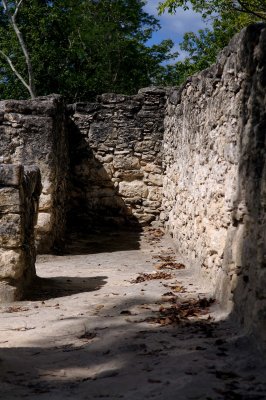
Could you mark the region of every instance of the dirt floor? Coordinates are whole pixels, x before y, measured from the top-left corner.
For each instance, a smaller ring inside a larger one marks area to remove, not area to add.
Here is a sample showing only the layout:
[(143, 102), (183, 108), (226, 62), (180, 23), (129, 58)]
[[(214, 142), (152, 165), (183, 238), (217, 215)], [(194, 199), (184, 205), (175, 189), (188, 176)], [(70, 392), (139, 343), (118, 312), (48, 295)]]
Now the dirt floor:
[(145, 233), (109, 232), (104, 238), (97, 234), (76, 243), (74, 239), (70, 242), (67, 256), (39, 256), (36, 267), (38, 276), (37, 288), (27, 300), (0, 306), (0, 367), (1, 399), (63, 400), (68, 399), (113, 399), (140, 400), (149, 399), (172, 400), (237, 400), (266, 399), (266, 358), (257, 351), (252, 341), (227, 319), (222, 320), (218, 304), (213, 302), (207, 289), (202, 287), (190, 267), (178, 263), (170, 239), (162, 235), (159, 229), (148, 229)]

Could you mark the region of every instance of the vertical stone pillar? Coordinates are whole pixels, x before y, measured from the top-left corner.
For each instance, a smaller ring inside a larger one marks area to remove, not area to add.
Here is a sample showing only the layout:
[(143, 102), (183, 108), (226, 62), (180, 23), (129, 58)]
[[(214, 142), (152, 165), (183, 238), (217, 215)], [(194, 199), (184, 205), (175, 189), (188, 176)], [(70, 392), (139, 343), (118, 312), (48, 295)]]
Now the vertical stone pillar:
[(37, 219), (38, 201), (41, 190), (40, 175), (38, 168), (32, 166), (24, 168), (22, 165), (4, 164), (0, 164), (0, 302), (8, 302), (21, 299), (35, 275), (35, 260), (36, 256), (34, 240), (34, 227)]
[(41, 172), (42, 182), (42, 192), (40, 198), (38, 221), (36, 228), (36, 242), (38, 253), (47, 253), (62, 247), (65, 231), (66, 187), (68, 168), (68, 160), (67, 137), (65, 126), (65, 111), (64, 102), (61, 96), (57, 95), (41, 97), (34, 100), (7, 100), (0, 103), (0, 162), (11, 164), (17, 164), (38, 166)]

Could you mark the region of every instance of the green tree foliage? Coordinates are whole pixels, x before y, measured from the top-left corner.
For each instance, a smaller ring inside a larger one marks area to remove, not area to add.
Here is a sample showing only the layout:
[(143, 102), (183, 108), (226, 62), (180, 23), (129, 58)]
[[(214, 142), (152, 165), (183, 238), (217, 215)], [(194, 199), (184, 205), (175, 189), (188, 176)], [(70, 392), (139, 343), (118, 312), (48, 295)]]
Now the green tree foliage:
[(163, 2), (161, 2), (159, 8), (161, 12), (165, 11), (167, 8), (170, 13), (175, 13), (180, 6), (187, 11), (191, 6), (194, 11), (202, 13), (203, 18), (214, 14), (220, 14), (224, 12), (238, 12), (246, 14), (255, 16), (261, 20), (266, 20), (266, 4), (265, 0), (166, 0)]
[[(158, 21), (143, 10), (145, 2), (140, 0), (23, 0), (16, 19), (27, 45), (34, 73), (36, 91), (38, 95), (44, 95), (52, 93), (60, 93), (66, 96), (68, 101), (85, 100), (93, 99), (95, 95), (105, 92), (121, 92), (130, 94), (136, 92), (140, 87), (163, 82), (167, 69), (163, 63), (175, 56), (171, 52), (173, 45), (172, 41), (166, 40), (160, 44), (149, 47), (145, 44), (154, 31), (159, 29)], [(22, 76), (27, 76), (27, 66), (17, 39), (8, 21), (6, 13), (1, 8), (0, 17), (0, 49), (6, 52)], [(0, 56), (0, 98), (24, 98), (29, 97), (27, 91), (11, 70), (5, 59)]]
[(170, 67), (173, 75), (176, 79), (176, 84), (180, 84), (189, 76), (208, 67), (215, 62), (217, 55), (228, 43), (233, 36), (243, 28), (249, 24), (266, 19), (266, 0), (233, 1), (235, 0), (194, 0), (190, 1), (184, 0), (167, 0), (159, 6), (161, 12), (167, 10), (171, 13), (176, 13), (178, 19), (178, 8), (182, 8), (187, 11), (191, 6), (194, 11), (201, 13), (203, 18), (209, 23), (210, 27), (198, 31), (198, 33), (188, 32), (184, 35), (184, 39), (180, 46), (182, 50), (187, 52), (188, 56), (185, 60)]
[(16, 37), (18, 43), (23, 54), (27, 68), (28, 75), (26, 79), (22, 76), (16, 67), (12, 59), (12, 52), (10, 57), (8, 50), (0, 47), (0, 56), (5, 60), (16, 77), (22, 84), (27, 90), (32, 98), (36, 98), (35, 92), (34, 77), (34, 73), (32, 67), (31, 59), (29, 55), (28, 49), (26, 44), (22, 33), (17, 23), (17, 16), (20, 8), (22, 4), (23, 0), (13, 0), (15, 1), (7, 0), (2, 0), (2, 5), (4, 13), (4, 17), (7, 19), (3, 23), (8, 22), (7, 26), (11, 28)]

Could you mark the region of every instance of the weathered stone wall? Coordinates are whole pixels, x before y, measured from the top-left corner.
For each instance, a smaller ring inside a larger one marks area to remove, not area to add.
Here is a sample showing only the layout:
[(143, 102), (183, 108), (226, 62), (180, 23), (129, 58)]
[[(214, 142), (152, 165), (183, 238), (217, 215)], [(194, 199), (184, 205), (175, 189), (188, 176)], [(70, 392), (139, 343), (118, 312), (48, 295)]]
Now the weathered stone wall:
[(61, 97), (52, 95), (34, 100), (21, 101), (13, 100), (4, 101), (0, 102), (0, 162), (5, 163), (17, 163), (29, 165), (36, 165), (40, 168), (43, 188), (40, 200), (37, 229), (36, 234), (37, 247), (39, 252), (48, 252), (56, 248), (61, 245), (61, 241), (64, 236), (65, 224), (65, 218), (66, 178), (68, 167), (67, 135), (65, 128), (65, 108)]
[(38, 169), (33, 167), (24, 167), (20, 165), (14, 165), (0, 164), (0, 302), (7, 302), (20, 299), (31, 282), (35, 275), (35, 257), (34, 226), (36, 222), (39, 197), (41, 190), (40, 173)]
[(169, 96), (165, 124), (164, 151), (165, 155), (164, 163), (165, 173), (163, 195), (163, 218), (176, 243), (180, 256), (196, 268), (204, 278), (211, 281), (219, 300), (228, 307), (234, 307), (240, 320), (257, 334), (266, 339), (266, 277), (265, 254), (265, 143), (266, 121), (266, 30), (265, 25), (256, 25), (248, 28), (235, 37), (227, 48), (220, 54), (217, 64), (188, 80), (180, 89), (172, 90)]
[[(265, 169), (266, 95), (266, 26), (259, 24), (248, 28), (234, 38), (228, 47), (220, 54), (217, 64), (191, 78), (180, 88), (169, 91), (158, 88), (143, 89), (135, 96), (107, 94), (100, 96), (96, 103), (79, 103), (68, 107), (69, 119), (66, 127), (65, 108), (59, 95), (28, 101), (0, 101), (0, 160), (12, 173), (3, 172), (0, 203), (0, 264), (0, 289), (6, 284), (5, 299), (15, 296), (10, 287), (20, 279), (23, 283), (33, 272), (30, 254), (24, 252), (27, 242), (32, 243), (28, 219), (24, 210), (33, 210), (31, 195), (36, 199), (38, 191), (33, 184), (27, 195), (23, 195), (26, 186), (20, 179), (22, 167), (13, 167), (6, 165), (12, 163), (38, 165), (41, 171), (43, 188), (40, 200), (40, 212), (38, 217), (37, 240), (40, 251), (49, 251), (64, 238), (65, 214), (67, 207), (70, 228), (87, 229), (100, 224), (134, 222), (141, 225), (160, 219), (173, 236), (181, 258), (212, 285), (214, 294), (225, 307), (234, 310), (246, 328), (266, 340), (266, 292), (265, 233), (266, 174)], [(68, 199), (66, 204), (66, 185), (67, 175), (69, 179)], [(22, 279), (22, 271), (27, 271)]]
[(70, 145), (71, 159), (71, 178), (72, 186), (71, 195), (70, 216), (71, 222), (78, 221), (88, 228), (99, 223), (115, 223), (120, 224), (126, 221), (134, 221), (140, 224), (147, 224), (159, 217), (161, 209), (162, 161), (162, 148), (165, 90), (157, 88), (147, 88), (140, 91), (138, 95), (130, 96), (107, 94), (100, 96), (97, 103), (92, 104), (80, 103), (72, 106), (73, 113), (72, 120)]

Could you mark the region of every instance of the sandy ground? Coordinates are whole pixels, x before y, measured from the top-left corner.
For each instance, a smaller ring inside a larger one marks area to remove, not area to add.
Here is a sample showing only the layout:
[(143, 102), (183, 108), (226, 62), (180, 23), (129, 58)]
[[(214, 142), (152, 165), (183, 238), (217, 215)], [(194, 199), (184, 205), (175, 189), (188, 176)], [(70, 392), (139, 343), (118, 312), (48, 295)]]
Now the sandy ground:
[[(220, 320), (219, 306), (215, 304), (209, 308), (201, 302), (202, 308), (192, 308), (198, 299), (209, 298), (210, 294), (203, 289), (188, 266), (184, 269), (157, 270), (165, 257), (175, 258), (170, 239), (166, 237), (159, 238), (155, 230), (138, 235), (126, 232), (114, 234), (110, 233), (100, 240), (98, 235), (79, 242), (79, 247), (70, 242), (69, 254), (64, 256), (39, 256), (36, 267), (39, 278), (37, 288), (28, 300), (7, 305), (0, 305), (0, 367), (1, 399), (21, 399), (25, 398), (42, 400), (89, 399), (113, 399), (140, 400), (145, 399), (178, 400), (189, 399), (216, 400), (266, 399), (266, 362), (250, 340), (241, 333), (228, 319)], [(172, 273), (171, 279), (155, 279), (132, 283), (142, 273), (150, 274), (157, 272)], [(184, 312), (166, 315), (168, 307), (178, 307), (184, 303), (190, 305)]]

